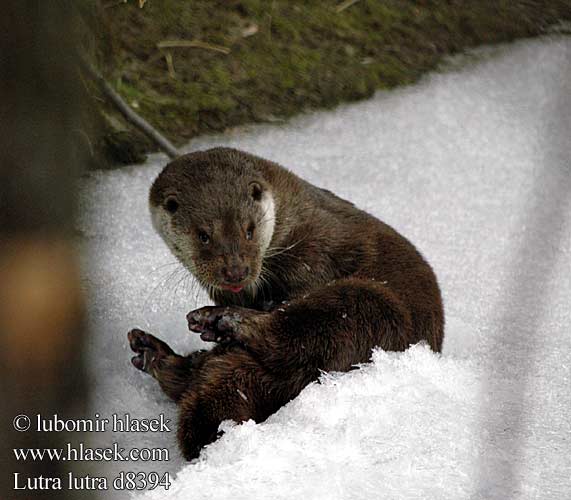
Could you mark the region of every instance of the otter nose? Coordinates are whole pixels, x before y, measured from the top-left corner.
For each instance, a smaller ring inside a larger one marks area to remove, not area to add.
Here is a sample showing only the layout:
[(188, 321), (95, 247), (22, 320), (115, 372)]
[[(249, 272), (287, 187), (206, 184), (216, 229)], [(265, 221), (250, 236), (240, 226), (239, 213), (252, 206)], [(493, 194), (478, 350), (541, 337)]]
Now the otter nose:
[(249, 272), (249, 267), (243, 267), (236, 265), (231, 265), (233, 266), (226, 267), (222, 269), (222, 273), (226, 281), (230, 283), (239, 283), (245, 279)]

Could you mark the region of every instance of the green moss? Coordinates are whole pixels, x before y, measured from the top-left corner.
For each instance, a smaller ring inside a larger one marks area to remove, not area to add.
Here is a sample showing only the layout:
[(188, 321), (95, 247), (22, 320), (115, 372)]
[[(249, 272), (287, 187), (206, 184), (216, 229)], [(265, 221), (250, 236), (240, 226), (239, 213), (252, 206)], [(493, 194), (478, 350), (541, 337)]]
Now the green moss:
[[(179, 144), (196, 135), (250, 121), (260, 121), (276, 116), (287, 117), (304, 110), (333, 106), (341, 102), (370, 96), (375, 90), (411, 83), (440, 62), (442, 57), (479, 44), (509, 41), (515, 38), (541, 34), (550, 23), (571, 19), (571, 6), (568, 0), (383, 0), (362, 0), (341, 12), (335, 12), (335, 0), (195, 0), (191, 2), (176, 0), (148, 0), (141, 10), (135, 0), (101, 10), (102, 21), (109, 33), (106, 46), (112, 46), (114, 57), (99, 57), (105, 75), (128, 101), (137, 103), (141, 114), (155, 126)], [(169, 72), (164, 52), (156, 47), (163, 40), (196, 40), (230, 49), (228, 54), (202, 48), (168, 48), (172, 58), (175, 74)]]

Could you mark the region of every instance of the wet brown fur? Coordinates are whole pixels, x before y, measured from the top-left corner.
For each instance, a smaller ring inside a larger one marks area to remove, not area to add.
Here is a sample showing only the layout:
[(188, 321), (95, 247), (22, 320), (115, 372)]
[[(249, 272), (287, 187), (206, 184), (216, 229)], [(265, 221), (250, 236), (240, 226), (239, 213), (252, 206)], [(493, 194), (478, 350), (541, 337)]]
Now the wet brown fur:
[[(229, 419), (262, 421), (294, 397), (323, 371), (348, 371), (356, 364), (369, 361), (373, 347), (399, 352), (424, 339), (437, 353), (442, 347), (444, 320), (440, 292), (432, 269), (411, 243), (390, 227), (330, 192), (311, 185), (275, 163), (232, 149), (219, 148), (183, 156), (168, 165), (152, 187), (150, 198), (151, 206), (160, 207), (173, 192), (188, 215), (178, 224), (189, 225), (189, 238), (194, 238), (193, 221), (207, 222), (213, 205), (230, 208), (223, 223), (232, 228), (233, 217), (240, 219), (236, 229), (248, 222), (248, 186), (253, 180), (272, 193), (275, 203), (275, 228), (270, 246), (263, 255), (256, 254), (255, 241), (246, 243), (237, 230), (224, 243), (228, 252), (239, 254), (246, 263), (258, 259), (263, 279), (237, 294), (206, 285), (216, 306), (204, 308), (189, 313), (189, 328), (219, 341), (212, 350), (181, 357), (153, 336), (136, 329), (129, 333), (132, 348), (139, 355), (134, 365), (154, 375), (164, 391), (180, 406), (179, 443), (187, 460), (196, 457), (202, 447), (216, 439), (220, 422)], [(201, 280), (202, 284), (215, 275), (217, 262)], [(201, 262), (189, 263), (178, 256), (194, 273)], [(194, 260), (213, 261), (205, 253)], [(232, 247), (230, 239), (241, 240)]]

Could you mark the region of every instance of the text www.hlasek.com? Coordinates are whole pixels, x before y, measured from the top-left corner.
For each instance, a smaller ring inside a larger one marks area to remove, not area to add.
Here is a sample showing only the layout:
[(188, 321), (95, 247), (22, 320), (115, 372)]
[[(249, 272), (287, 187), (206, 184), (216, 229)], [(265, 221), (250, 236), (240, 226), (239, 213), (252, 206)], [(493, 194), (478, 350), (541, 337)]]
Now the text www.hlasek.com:
[(36, 461), (48, 460), (55, 461), (169, 461), (169, 450), (165, 448), (134, 448), (127, 451), (123, 448), (120, 448), (116, 442), (110, 448), (93, 448), (85, 447), (83, 443), (79, 443), (75, 448), (69, 442), (65, 448), (26, 448), (14, 449), (15, 458), (19, 461), (31, 460)]

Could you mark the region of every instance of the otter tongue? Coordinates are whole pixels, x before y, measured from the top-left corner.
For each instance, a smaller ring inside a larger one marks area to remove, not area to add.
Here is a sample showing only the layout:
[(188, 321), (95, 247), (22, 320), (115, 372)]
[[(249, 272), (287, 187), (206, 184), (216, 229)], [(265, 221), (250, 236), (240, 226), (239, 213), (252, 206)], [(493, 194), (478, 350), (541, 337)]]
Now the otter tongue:
[(228, 289), (233, 292), (236, 293), (240, 292), (243, 288), (242, 286), (228, 286)]

